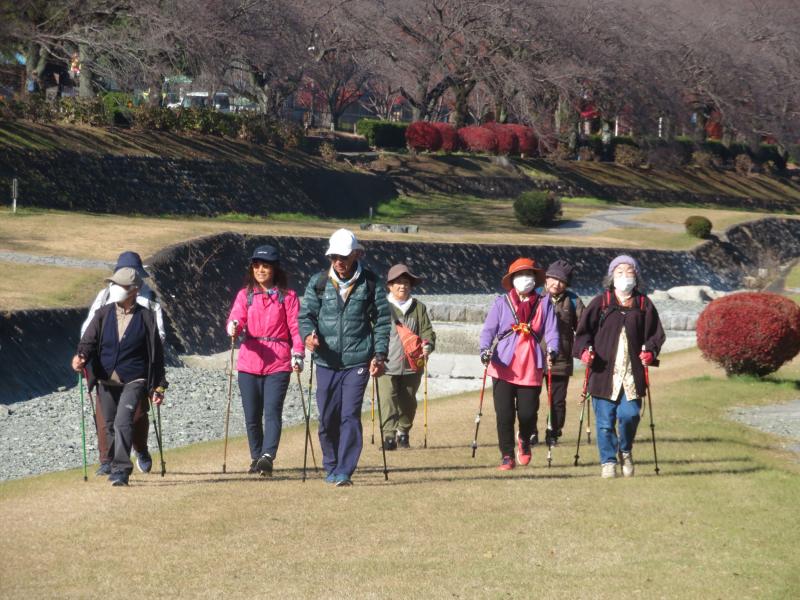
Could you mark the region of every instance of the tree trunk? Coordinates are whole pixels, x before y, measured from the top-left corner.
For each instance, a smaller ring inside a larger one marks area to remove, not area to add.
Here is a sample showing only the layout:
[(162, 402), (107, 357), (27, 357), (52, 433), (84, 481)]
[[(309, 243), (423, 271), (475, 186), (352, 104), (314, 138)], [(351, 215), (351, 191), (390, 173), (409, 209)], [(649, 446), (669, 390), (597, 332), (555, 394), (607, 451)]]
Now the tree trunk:
[(148, 106), (154, 108), (160, 108), (162, 105), (162, 94), (163, 78), (160, 74), (158, 77), (154, 78), (149, 88)]
[(26, 62), (26, 83), (24, 89), (24, 94), (29, 94), (28, 82), (33, 82), (34, 88), (30, 93), (39, 93), (44, 94), (44, 86), (42, 81), (42, 77), (46, 64), (46, 52), (44, 52), (39, 44), (31, 43), (26, 50), (25, 56)]
[(474, 82), (453, 84), (451, 87), (455, 96), (454, 109), (454, 115), (452, 120), (453, 124), (456, 129), (463, 127), (465, 122), (468, 108), (468, 98), (475, 84)]
[(79, 91), (79, 97), (84, 98), (90, 98), (94, 97), (93, 80), (93, 74), (91, 64), (91, 52), (89, 47), (85, 44), (79, 44), (79, 51), (80, 72)]

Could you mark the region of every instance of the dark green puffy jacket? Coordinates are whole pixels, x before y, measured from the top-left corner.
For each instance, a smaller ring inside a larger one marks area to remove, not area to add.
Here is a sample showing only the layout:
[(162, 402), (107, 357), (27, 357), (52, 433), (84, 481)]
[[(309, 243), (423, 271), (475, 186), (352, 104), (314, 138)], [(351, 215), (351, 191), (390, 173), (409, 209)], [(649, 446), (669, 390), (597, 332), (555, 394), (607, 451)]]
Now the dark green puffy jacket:
[[(389, 307), (383, 290), (384, 286), (371, 271), (363, 269), (348, 297), (346, 303), (342, 301), (338, 291), (331, 281), (326, 272), (314, 275), (309, 282), (302, 300), (299, 318), (300, 333), (304, 340), (313, 330), (317, 332), (320, 344), (313, 356), (316, 364), (333, 369), (344, 369), (367, 364), (376, 353), (387, 355), (391, 323)], [(316, 290), (317, 281), (321, 276), (327, 279), (322, 296), (318, 296)], [(368, 284), (367, 278), (372, 278), (375, 286)]]

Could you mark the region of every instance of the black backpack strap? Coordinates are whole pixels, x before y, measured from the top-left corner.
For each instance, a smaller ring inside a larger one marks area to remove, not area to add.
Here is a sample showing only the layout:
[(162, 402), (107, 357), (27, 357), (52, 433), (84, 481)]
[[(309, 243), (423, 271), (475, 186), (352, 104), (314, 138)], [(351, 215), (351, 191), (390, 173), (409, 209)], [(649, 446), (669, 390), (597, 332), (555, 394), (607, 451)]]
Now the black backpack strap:
[(315, 293), (318, 298), (322, 299), (327, 282), (328, 278), (328, 271), (321, 271), (318, 275), (314, 287)]

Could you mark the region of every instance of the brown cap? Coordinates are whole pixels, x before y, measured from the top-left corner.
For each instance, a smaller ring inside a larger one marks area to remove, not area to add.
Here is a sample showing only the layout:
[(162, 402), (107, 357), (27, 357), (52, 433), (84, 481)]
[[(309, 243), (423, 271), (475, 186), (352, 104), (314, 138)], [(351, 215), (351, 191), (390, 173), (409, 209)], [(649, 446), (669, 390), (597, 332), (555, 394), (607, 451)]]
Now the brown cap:
[(535, 281), (537, 286), (543, 284), (545, 279), (545, 273), (544, 269), (537, 267), (535, 260), (527, 258), (518, 258), (509, 266), (508, 271), (501, 281), (503, 287), (507, 290), (511, 290), (512, 286), (512, 276), (516, 273), (529, 270), (534, 272)]
[(390, 268), (387, 275), (387, 283), (390, 283), (401, 276), (404, 275), (408, 276), (412, 281), (412, 285), (417, 285), (422, 279), (411, 272), (406, 265), (399, 263)]
[(133, 286), (139, 288), (141, 288), (143, 282), (141, 277), (134, 268), (128, 267), (119, 268), (111, 277), (105, 279), (107, 281), (122, 286)]

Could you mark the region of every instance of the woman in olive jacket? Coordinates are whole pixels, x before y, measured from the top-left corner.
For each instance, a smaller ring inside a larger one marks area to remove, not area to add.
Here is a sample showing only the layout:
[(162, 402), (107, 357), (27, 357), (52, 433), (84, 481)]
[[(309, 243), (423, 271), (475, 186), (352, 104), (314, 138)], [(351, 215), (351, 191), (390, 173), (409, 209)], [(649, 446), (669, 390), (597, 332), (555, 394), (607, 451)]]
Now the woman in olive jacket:
[(640, 290), (643, 286), (638, 262), (630, 256), (622, 255), (611, 261), (604, 283), (604, 292), (594, 298), (583, 313), (576, 332), (574, 355), (590, 368), (588, 391), (592, 396), (596, 419), (597, 441), (602, 467), (601, 474), (605, 479), (617, 476), (617, 456), (621, 457), (623, 475), (627, 477), (634, 474), (632, 448), (640, 416), (642, 400), (646, 393), (645, 366), (657, 366), (657, 357), (665, 340), (665, 334), (655, 306)]

